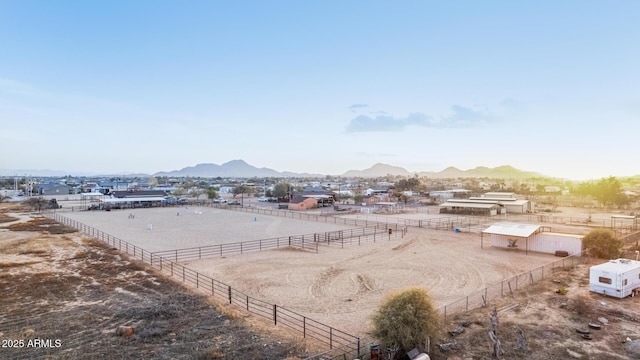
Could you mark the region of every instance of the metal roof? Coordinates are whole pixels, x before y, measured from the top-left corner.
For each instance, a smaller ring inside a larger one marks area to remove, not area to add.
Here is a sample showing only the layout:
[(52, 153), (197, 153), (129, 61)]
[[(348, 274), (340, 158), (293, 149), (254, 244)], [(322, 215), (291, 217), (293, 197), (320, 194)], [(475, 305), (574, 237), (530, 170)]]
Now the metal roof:
[(529, 237), (540, 229), (542, 225), (523, 224), (517, 223), (503, 222), (499, 222), (492, 225), (483, 231), (483, 233), (511, 236), (520, 237)]
[(444, 203), (439, 205), (441, 207), (449, 207), (472, 208), (480, 208), (489, 209), (497, 207), (499, 207), (499, 204), (493, 203), (479, 202), (481, 203), (473, 202), (452, 202), (448, 201)]
[(102, 202), (109, 203), (123, 203), (140, 201), (141, 202), (163, 201), (164, 201), (166, 197), (133, 197), (129, 198), (110, 198), (101, 200)]
[(456, 203), (488, 203), (497, 204), (501, 201), (497, 200), (491, 200), (473, 199), (448, 199), (447, 202)]

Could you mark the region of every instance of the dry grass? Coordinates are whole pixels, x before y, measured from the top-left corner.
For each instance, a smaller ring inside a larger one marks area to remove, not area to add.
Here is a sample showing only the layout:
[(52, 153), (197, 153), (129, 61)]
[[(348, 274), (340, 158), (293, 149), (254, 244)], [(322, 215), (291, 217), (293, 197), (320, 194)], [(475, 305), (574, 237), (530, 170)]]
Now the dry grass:
[(19, 220), (19, 218), (8, 215), (5, 213), (0, 212), (0, 223), (14, 222), (15, 221)]
[[(116, 359), (125, 358), (184, 359), (281, 359), (306, 354), (304, 345), (294, 338), (278, 337), (247, 324), (240, 312), (232, 317), (220, 311), (205, 297), (194, 293), (98, 241), (79, 238), (70, 231), (41, 218), (36, 219), (10, 228), (15, 231), (39, 231), (41, 235), (0, 242), (0, 268), (12, 271), (0, 271), (0, 287), (3, 291), (0, 321), (1, 336), (6, 339), (58, 339), (63, 342), (60, 348), (41, 349), (37, 348), (3, 349), (1, 357), (7, 359), (49, 358), (63, 359), (92, 358)], [(123, 325), (135, 327), (135, 333), (128, 337), (116, 336), (116, 329)]]
[(78, 231), (73, 228), (63, 225), (55, 221), (48, 218), (42, 217), (38, 217), (30, 220), (26, 222), (22, 222), (10, 225), (6, 227), (8, 229), (12, 231), (26, 231), (39, 232), (51, 234), (61, 234), (74, 233)]

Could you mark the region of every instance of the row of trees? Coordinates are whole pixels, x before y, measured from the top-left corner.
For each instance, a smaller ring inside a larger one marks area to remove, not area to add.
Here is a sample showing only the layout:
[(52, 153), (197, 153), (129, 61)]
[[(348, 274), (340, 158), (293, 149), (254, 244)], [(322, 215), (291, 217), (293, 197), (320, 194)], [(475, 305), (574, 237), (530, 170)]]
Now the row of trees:
[(608, 178), (604, 178), (596, 182), (583, 182), (579, 184), (573, 189), (573, 193), (577, 196), (582, 197), (590, 196), (597, 200), (603, 207), (614, 205), (619, 208), (630, 203), (630, 199), (623, 191), (621, 182), (616, 177), (610, 177)]

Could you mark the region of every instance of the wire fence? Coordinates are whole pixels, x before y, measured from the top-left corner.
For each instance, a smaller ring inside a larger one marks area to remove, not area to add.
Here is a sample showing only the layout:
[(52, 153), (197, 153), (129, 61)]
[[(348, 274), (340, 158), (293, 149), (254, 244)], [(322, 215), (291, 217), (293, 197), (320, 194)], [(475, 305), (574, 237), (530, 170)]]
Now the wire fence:
[(439, 309), (446, 323), (448, 317), (466, 313), (472, 310), (485, 307), (490, 303), (510, 295), (519, 290), (552, 276), (559, 271), (567, 270), (585, 262), (585, 251), (549, 263), (529, 271), (524, 272), (507, 279), (492, 284), (480, 290), (474, 292), (460, 299), (450, 303), (444, 306)]
[(321, 345), (327, 346), (329, 350), (337, 348), (347, 349), (354, 354), (360, 354), (360, 338), (309, 318), (286, 308), (251, 297), (225, 283), (198, 272), (168, 258), (153, 253), (92, 227), (54, 212), (50, 212), (45, 215), (62, 224), (74, 228), (88, 236), (101, 241), (141, 261), (164, 274), (197, 289), (202, 292), (244, 309), (248, 312), (273, 322), (276, 325), (286, 327), (300, 334), (305, 338), (311, 339)]

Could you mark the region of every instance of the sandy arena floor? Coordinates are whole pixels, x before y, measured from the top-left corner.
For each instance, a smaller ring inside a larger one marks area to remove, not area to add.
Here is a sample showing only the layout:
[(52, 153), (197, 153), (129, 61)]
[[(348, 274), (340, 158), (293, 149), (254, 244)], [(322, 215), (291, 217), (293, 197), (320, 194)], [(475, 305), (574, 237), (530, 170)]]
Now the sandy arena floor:
[(343, 249), (322, 247), (318, 254), (292, 250), (279, 250), (188, 262), (189, 267), (217, 279), (223, 279), (227, 283), (253, 297), (282, 306), (334, 327), (353, 334), (364, 335), (369, 329), (369, 318), (378, 306), (385, 294), (415, 286), (429, 289), (436, 306), (440, 307), (459, 299), (490, 284), (550, 262), (558, 258), (548, 255), (506, 251), (487, 247), (489, 242), (485, 239), (485, 248), (481, 251), (479, 234), (432, 231), (412, 228), (404, 239), (350, 246)]
[(283, 218), (279, 217), (225, 210), (208, 207), (189, 207), (176, 208), (160, 208), (102, 211), (90, 211), (60, 212), (61, 215), (93, 227), (151, 252), (241, 242), (255, 240), (349, 229), (353, 227)]
[[(411, 228), (404, 239), (350, 246), (343, 249), (320, 247), (319, 254), (286, 249), (208, 259), (187, 263), (190, 268), (224, 282), (252, 297), (290, 309), (315, 320), (352, 334), (365, 335), (369, 328), (369, 319), (386, 293), (414, 286), (429, 288), (437, 307), (443, 306), (460, 299), (493, 283), (556, 260), (552, 255), (508, 251), (490, 248), (489, 239), (485, 239), (484, 249), (480, 249), (480, 235), (476, 233), (460, 233)], [(132, 210), (67, 212), (62, 214), (99, 229), (150, 251), (173, 249), (344, 229), (349, 227), (202, 207), (141, 209)], [(148, 224), (152, 224), (152, 230), (148, 230)], [(136, 217), (129, 220), (130, 213)]]

